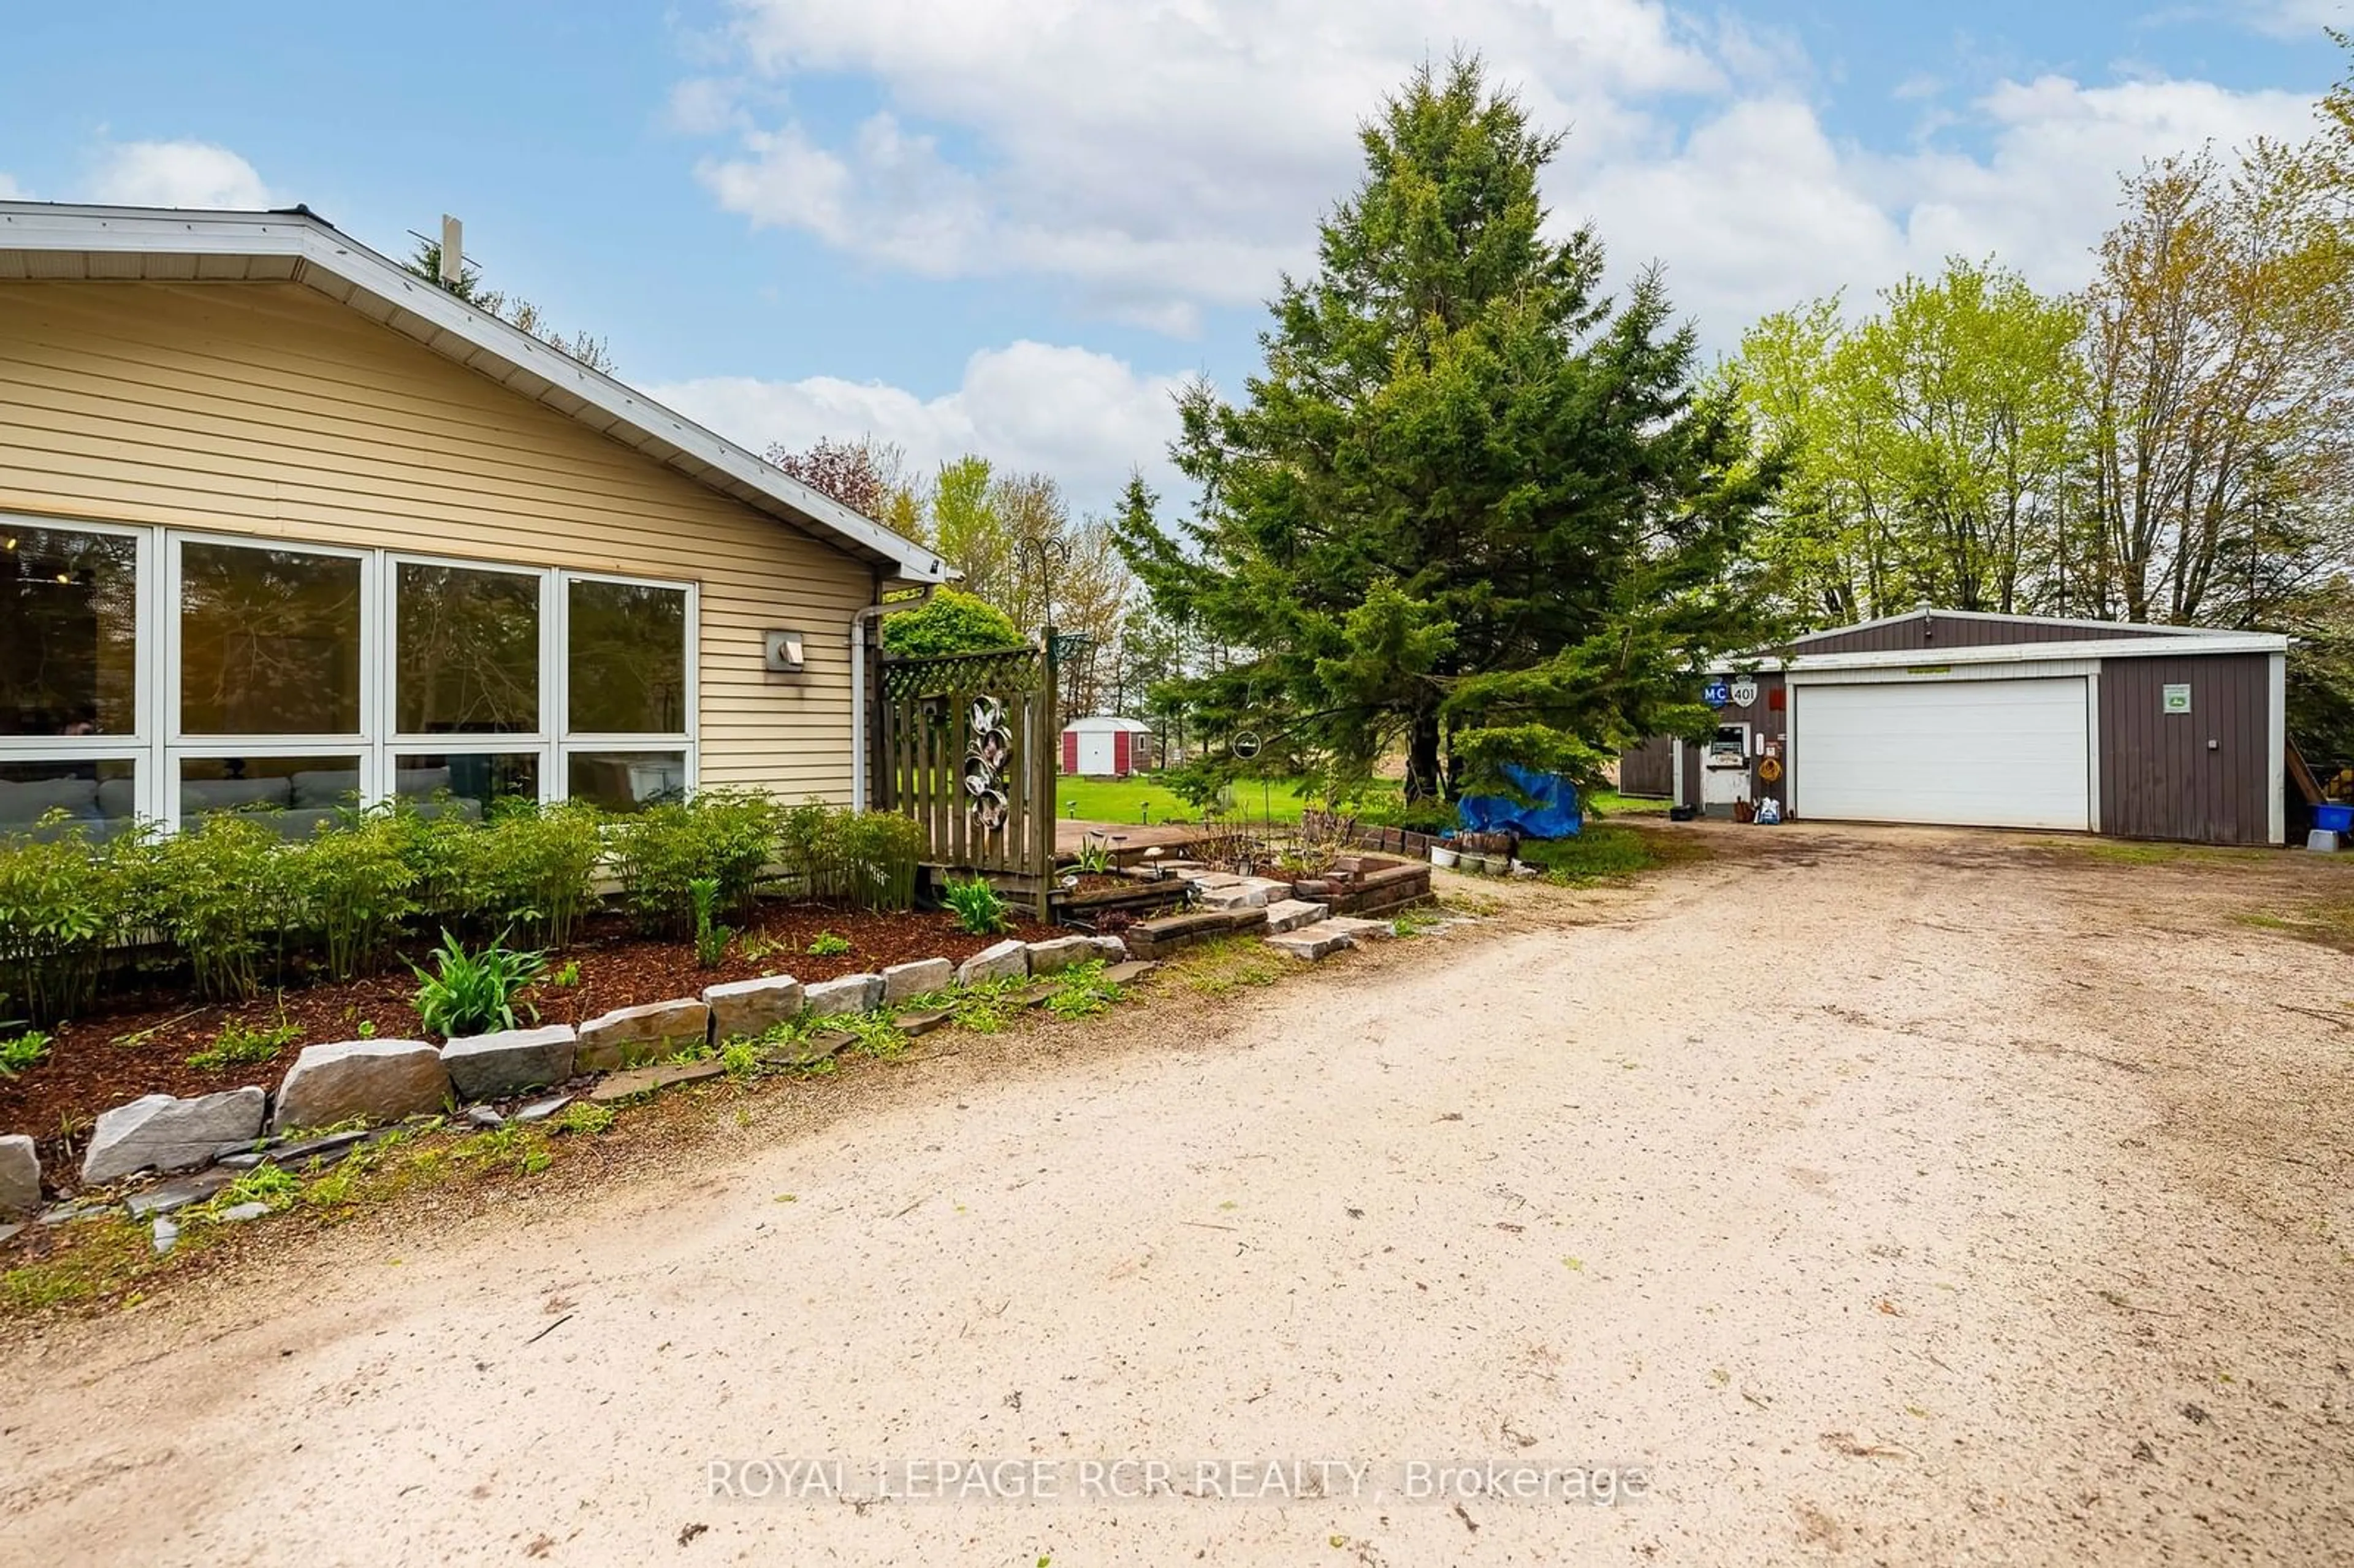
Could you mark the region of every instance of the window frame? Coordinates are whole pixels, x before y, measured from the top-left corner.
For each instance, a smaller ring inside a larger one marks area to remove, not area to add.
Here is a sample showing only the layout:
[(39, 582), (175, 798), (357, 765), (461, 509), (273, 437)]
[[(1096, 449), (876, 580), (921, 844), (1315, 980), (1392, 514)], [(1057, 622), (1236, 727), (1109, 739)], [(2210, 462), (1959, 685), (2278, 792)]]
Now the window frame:
[[(557, 736), (548, 724), (551, 705), (566, 696), (558, 608), (564, 597), (562, 569), (388, 549), (383, 552), (380, 619), (386, 631), (385, 698), (381, 800), (395, 798), (401, 755), (483, 756), (533, 754), (538, 758), (538, 801), (547, 803), (565, 798), (553, 779)], [(404, 564), (533, 578), (537, 588), (537, 701), (539, 722), (535, 731), (433, 735), (398, 732), (399, 632), (399, 569)]]
[(133, 729), (127, 735), (68, 736), (0, 736), (0, 762), (58, 763), (122, 761), (132, 763), (134, 807), (138, 819), (151, 819), (162, 766), (156, 747), (158, 685), (154, 652), (158, 612), (158, 571), (159, 531), (154, 527), (93, 521), (10, 510), (0, 512), (0, 527), (11, 525), (131, 538), (133, 542)]
[[(384, 800), (388, 783), (382, 747), (373, 736), (381, 730), (385, 688), (388, 685), (381, 614), (371, 613), (380, 589), (382, 550), (266, 535), (239, 535), (169, 527), (164, 531), (164, 577), (158, 604), (164, 624), (156, 683), (163, 692), (164, 723), (154, 813), (168, 832), (182, 829), (180, 765), (184, 760), (246, 757), (264, 758), (356, 757), (359, 763), (359, 801), (363, 806)], [(334, 734), (243, 733), (232, 736), (190, 735), (185, 731), (183, 712), (183, 552), (187, 544), (325, 556), (359, 562), (358, 731)]]
[[(555, 770), (561, 782), (543, 785), (557, 799), (569, 798), (570, 764), (575, 751), (628, 751), (683, 752), (686, 791), (690, 797), (700, 789), (700, 587), (699, 583), (614, 573), (560, 570), (556, 574), (563, 667)], [(571, 584), (577, 580), (680, 591), (684, 596), (684, 732), (613, 732), (574, 730), (569, 705)]]
[[(181, 829), (180, 775), (183, 761), (223, 758), (357, 758), (361, 801), (375, 806), (394, 798), (400, 756), (535, 755), (542, 803), (567, 800), (574, 752), (632, 751), (682, 753), (687, 792), (701, 789), (701, 584), (698, 580), (572, 568), (392, 547), (345, 545), (283, 535), (100, 521), (0, 510), (0, 524), (131, 538), (134, 543), (134, 729), (127, 735), (76, 736), (0, 736), (0, 762), (130, 762), (139, 818), (175, 832)], [(182, 725), (184, 551), (191, 544), (337, 557), (359, 562), (359, 733), (329, 734), (189, 735)], [(398, 734), (398, 567), (405, 563), (535, 578), (538, 586), (539, 727), (535, 733)], [(674, 591), (684, 598), (684, 727), (672, 733), (573, 730), (570, 713), (570, 585), (577, 580)]]
[(134, 544), (134, 591), (133, 729), (126, 735), (71, 736), (0, 736), (0, 755), (34, 760), (127, 758), (147, 750), (154, 729), (155, 679), (149, 653), (155, 619), (155, 530), (132, 525), (93, 523), (14, 512), (0, 512), (0, 527), (17, 524), (25, 527), (132, 538)]

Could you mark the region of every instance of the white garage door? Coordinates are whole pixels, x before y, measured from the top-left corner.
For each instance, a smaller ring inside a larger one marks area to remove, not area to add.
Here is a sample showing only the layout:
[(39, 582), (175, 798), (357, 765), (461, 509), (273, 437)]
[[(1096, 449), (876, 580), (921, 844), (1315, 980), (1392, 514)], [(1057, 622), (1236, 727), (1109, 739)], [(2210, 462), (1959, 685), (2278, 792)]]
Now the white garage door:
[(2085, 681), (2078, 677), (1793, 686), (1792, 698), (1794, 810), (1803, 817), (1819, 819), (2088, 830), (2090, 772)]

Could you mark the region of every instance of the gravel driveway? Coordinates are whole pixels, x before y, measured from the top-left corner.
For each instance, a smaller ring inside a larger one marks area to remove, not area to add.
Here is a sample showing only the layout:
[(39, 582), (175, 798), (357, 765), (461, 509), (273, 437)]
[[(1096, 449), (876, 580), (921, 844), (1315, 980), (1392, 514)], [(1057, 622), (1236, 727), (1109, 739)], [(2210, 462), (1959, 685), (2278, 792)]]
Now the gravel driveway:
[(362, 1225), (107, 1322), (54, 1327), (14, 1357), (0, 1436), (0, 1558), (20, 1563), (2326, 1563), (2354, 1544), (2354, 1232), (2348, 1082), (2354, 961), (2237, 917), (2354, 881), (2354, 870), (2283, 856), (2134, 864), (2031, 838), (1796, 827), (1711, 832), (1724, 853), (1633, 892), (1542, 898), (1507, 918), (1341, 961), (1265, 992), (1180, 1000), (1023, 1041), (953, 1036), (924, 1058), (858, 1073), (818, 1133), (753, 1128), (724, 1158), (648, 1161), (641, 1177), (490, 1214)]

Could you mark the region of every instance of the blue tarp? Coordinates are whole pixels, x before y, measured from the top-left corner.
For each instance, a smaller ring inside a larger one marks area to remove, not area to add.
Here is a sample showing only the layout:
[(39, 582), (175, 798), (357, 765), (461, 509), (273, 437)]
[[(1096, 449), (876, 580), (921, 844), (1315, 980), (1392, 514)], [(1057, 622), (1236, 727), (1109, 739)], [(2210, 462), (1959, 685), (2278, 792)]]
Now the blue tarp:
[(1582, 810), (1575, 785), (1564, 776), (1539, 774), (1510, 765), (1505, 769), (1514, 785), (1534, 803), (1524, 805), (1502, 796), (1462, 796), (1458, 805), (1460, 820), (1465, 830), (1472, 832), (1516, 831), (1526, 838), (1554, 839), (1578, 835), (1582, 830)]

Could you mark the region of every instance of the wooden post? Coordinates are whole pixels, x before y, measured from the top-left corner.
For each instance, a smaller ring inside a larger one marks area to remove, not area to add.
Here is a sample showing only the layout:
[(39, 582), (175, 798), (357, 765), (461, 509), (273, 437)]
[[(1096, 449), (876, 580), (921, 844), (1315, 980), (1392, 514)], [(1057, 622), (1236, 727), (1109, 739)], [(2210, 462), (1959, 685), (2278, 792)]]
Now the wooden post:
[(1049, 921), (1056, 858), (1059, 816), (1055, 781), (1059, 765), (1060, 730), (1058, 720), (1058, 665), (1055, 630), (1050, 621), (1044, 629), (1043, 684), (1032, 706), (1036, 739), (1036, 770), (1031, 775), (1035, 783), (1036, 809), (1042, 814), (1032, 858), (1036, 883), (1035, 917), (1042, 926)]

